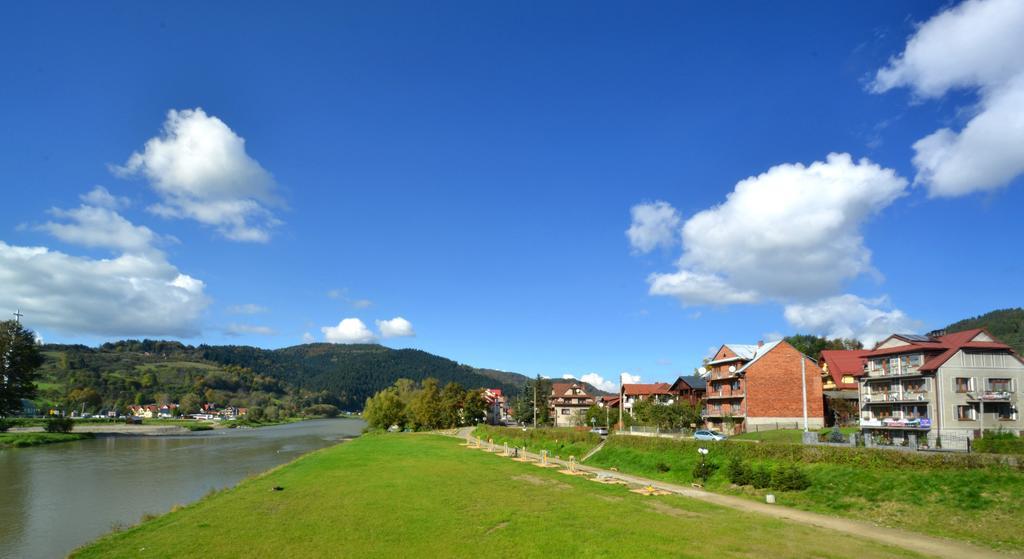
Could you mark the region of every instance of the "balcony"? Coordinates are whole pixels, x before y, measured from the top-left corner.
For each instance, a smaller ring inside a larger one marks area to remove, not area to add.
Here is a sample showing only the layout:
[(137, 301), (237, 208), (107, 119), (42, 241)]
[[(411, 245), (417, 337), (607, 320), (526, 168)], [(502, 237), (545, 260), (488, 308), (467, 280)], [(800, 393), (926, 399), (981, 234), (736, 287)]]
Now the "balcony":
[(712, 418), (730, 417), (735, 418), (745, 418), (745, 412), (738, 410), (734, 412), (726, 411), (711, 411), (709, 410), (703, 414), (703, 417)]
[(967, 399), (971, 401), (1000, 402), (1009, 402), (1013, 397), (1013, 392), (1005, 391), (985, 390), (987, 391), (975, 392), (970, 392), (966, 394)]
[(929, 430), (931, 426), (930, 418), (921, 417), (923, 418), (902, 419), (898, 418), (870, 419), (866, 419), (862, 418), (859, 423), (860, 427), (888, 429), (911, 430)]
[(730, 392), (726, 392), (724, 391), (720, 393), (708, 393), (705, 398), (709, 400), (716, 399), (728, 399), (745, 398), (745, 391)]
[(907, 392), (874, 393), (862, 395), (864, 404), (922, 402), (929, 402), (928, 393), (924, 391), (916, 392), (905, 391)]
[(865, 367), (865, 373), (868, 379), (868, 380), (880, 378), (894, 378), (919, 376), (923, 374), (917, 366), (912, 367), (905, 367), (893, 369), (885, 368), (881, 369), (869, 370)]

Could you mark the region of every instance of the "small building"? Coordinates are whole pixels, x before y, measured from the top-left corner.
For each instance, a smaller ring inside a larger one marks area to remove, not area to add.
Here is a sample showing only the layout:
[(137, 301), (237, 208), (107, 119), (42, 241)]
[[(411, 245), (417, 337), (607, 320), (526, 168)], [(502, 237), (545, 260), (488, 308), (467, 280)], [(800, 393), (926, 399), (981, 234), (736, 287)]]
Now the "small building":
[(691, 404), (696, 405), (700, 404), (706, 395), (706, 380), (698, 375), (690, 376), (679, 376), (677, 380), (670, 386), (669, 391), (676, 396), (676, 401), (685, 401)]
[(704, 366), (708, 369), (704, 416), (707, 427), (730, 433), (738, 433), (758, 428), (782, 427), (820, 429), (824, 424), (822, 372), (815, 360), (803, 354), (786, 341), (766, 343), (722, 345), (711, 360)]
[(671, 386), (667, 383), (652, 383), (648, 384), (636, 383), (622, 384), (622, 403), (624, 410), (632, 414), (633, 405), (641, 401), (650, 400), (664, 404), (670, 404), (674, 402), (675, 396), (671, 390)]
[[(841, 422), (845, 419), (855, 421), (859, 414), (859, 380), (864, 374), (865, 356), (870, 350), (822, 350), (819, 365), (823, 373), (822, 377), (826, 424), (832, 425), (838, 417)], [(849, 418), (844, 418), (844, 409), (835, 409), (833, 402), (844, 401), (849, 414)]]
[(510, 417), (508, 400), (501, 389), (497, 388), (488, 388), (483, 390), (482, 396), (486, 404), (487, 412), (486, 420), (488, 424), (495, 425), (502, 425), (507, 423)]
[(549, 410), (553, 416), (554, 427), (567, 427), (584, 426), (586, 422), (586, 415), (587, 409), (595, 404), (595, 398), (587, 393), (583, 385), (577, 382), (554, 382), (549, 400)]

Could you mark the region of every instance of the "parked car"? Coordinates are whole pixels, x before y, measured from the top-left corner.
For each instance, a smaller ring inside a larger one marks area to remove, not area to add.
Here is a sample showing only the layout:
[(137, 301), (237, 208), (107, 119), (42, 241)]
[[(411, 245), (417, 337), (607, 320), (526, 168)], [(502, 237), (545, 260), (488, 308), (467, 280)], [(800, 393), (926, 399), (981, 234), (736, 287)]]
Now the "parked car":
[(603, 427), (596, 427), (591, 430), (591, 432), (599, 435), (603, 437), (608, 435), (608, 429)]
[(726, 440), (728, 437), (725, 435), (716, 431), (710, 430), (698, 430), (694, 432), (694, 440), (711, 441), (719, 441)]

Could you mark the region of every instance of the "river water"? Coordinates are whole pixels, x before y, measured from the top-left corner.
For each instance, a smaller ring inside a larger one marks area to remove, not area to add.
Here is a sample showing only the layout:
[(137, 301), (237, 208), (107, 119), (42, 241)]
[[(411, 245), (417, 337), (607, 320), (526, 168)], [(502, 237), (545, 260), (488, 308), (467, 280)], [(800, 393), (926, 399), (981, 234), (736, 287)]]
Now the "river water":
[(64, 558), (70, 551), (110, 531), (115, 526), (136, 524), (144, 513), (163, 514), (175, 505), (193, 502), (211, 490), (233, 486), (249, 475), (258, 474), (308, 452), (360, 433), (365, 425), (361, 420), (337, 419), (307, 421), (257, 429), (228, 429), (177, 436), (111, 437), (19, 449), (0, 450), (0, 559)]

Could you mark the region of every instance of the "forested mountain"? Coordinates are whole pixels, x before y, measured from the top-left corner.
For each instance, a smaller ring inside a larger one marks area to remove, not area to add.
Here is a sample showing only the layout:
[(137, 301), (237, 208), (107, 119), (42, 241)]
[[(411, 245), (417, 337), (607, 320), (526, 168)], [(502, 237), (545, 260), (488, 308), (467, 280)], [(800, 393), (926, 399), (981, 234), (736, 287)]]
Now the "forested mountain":
[(417, 381), (433, 376), (443, 385), (455, 381), (467, 388), (498, 388), (516, 394), (527, 378), (515, 373), (476, 369), (423, 351), (407, 349), (396, 350), (377, 345), (309, 344), (273, 350), (244, 346), (189, 346), (177, 342), (153, 340), (125, 340), (91, 348), (80, 345), (46, 344), (42, 348), (46, 361), (40, 371), (39, 406), (84, 407), (88, 412), (144, 403), (212, 403), (242, 407), (269, 406), (286, 413), (296, 413), (314, 404), (332, 404), (342, 409), (360, 410), (367, 398), (401, 377)]
[(984, 328), (994, 336), (1012, 347), (1019, 353), (1024, 354), (1024, 308), (1011, 308), (1007, 309), (997, 310), (975, 317), (962, 320), (949, 325), (944, 330), (949, 333), (975, 328)]

